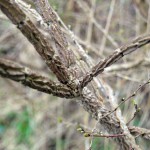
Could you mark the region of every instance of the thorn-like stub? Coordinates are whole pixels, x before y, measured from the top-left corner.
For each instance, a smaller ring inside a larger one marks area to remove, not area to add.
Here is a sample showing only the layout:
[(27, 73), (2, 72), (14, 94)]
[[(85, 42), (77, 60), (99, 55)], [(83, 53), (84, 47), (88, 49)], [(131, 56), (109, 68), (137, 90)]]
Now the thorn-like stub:
[(121, 100), (122, 101), (124, 101), (125, 100), (124, 96)]
[(115, 52), (120, 53), (121, 51), (120, 47), (119, 49), (118, 47), (115, 51)]
[(20, 21), (17, 26), (18, 29), (22, 29), (22, 28), (24, 25), (24, 21)]

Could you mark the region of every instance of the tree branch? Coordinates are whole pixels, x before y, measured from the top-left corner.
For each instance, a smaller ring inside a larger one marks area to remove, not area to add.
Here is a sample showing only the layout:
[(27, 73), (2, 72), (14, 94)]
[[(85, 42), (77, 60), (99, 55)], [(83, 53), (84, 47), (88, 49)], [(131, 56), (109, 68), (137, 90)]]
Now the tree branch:
[(5, 77), (3, 78), (8, 78), (15, 81), (20, 82), (24, 85), (42, 92), (50, 94), (63, 98), (73, 98), (76, 96), (72, 93), (74, 92), (66, 86), (65, 85), (54, 82), (51, 80), (43, 76), (39, 75), (36, 73), (32, 71), (28, 68), (22, 66), (18, 64), (8, 60), (0, 58), (0, 76)]
[(133, 52), (139, 48), (145, 45), (150, 43), (150, 34), (149, 34), (145, 36), (142, 36), (140, 37), (135, 40), (134, 40), (130, 43), (115, 50), (115, 52), (107, 58), (105, 60), (101, 61), (95, 66), (87, 73), (86, 74), (81, 81), (80, 86), (82, 88), (86, 86), (93, 78), (94, 77), (95, 77), (104, 71), (104, 69), (108, 67), (126, 55), (127, 55)]
[(15, 1), (7, 0), (1, 0), (0, 3), (0, 7), (1, 9), (7, 16), (18, 28), (27, 38), (33, 45), (37, 51), (45, 61), (49, 67), (57, 77), (60, 82), (64, 84), (69, 84), (71, 79), (72, 79), (71, 76), (68, 71), (64, 64), (61, 61), (60, 57), (57, 55), (56, 54), (54, 50), (50, 44), (49, 41), (44, 35), (34, 24), (30, 18), (30, 11), (26, 13), (19, 7), (19, 4), (26, 5), (26, 4), (19, 0)]
[(36, 9), (38, 12), (42, 17), (44, 21), (47, 25), (46, 31), (49, 33), (54, 41), (56, 47), (61, 60), (65, 65), (65, 66), (69, 67), (69, 66), (71, 62), (69, 62), (73, 59), (72, 58), (68, 50), (69, 50), (68, 43), (66, 38), (62, 30), (61, 29), (60, 25), (58, 21), (58, 19), (55, 13), (52, 8), (49, 4), (48, 0), (34, 0), (34, 3), (36, 7)]
[(122, 101), (118, 104), (119, 105), (107, 114), (101, 117), (103, 118), (100, 119), (104, 118), (109, 115), (113, 113), (123, 104), (127, 101), (131, 100), (131, 98), (135, 97), (139, 90), (146, 86), (146, 85), (150, 84), (150, 77), (146, 82), (141, 85), (139, 85), (139, 87), (129, 96), (125, 99), (123, 97)]
[(132, 126), (130, 127), (128, 127), (132, 135), (136, 136), (134, 137), (139, 137), (140, 136), (148, 140), (150, 140), (150, 130), (143, 128)]
[[(56, 75), (59, 80), (63, 83), (69, 84), (72, 79), (72, 78), (68, 72), (66, 66), (61, 62), (59, 57), (57, 57), (53, 50), (44, 36), (35, 26), (31, 21), (29, 18), (30, 16), (30, 11), (27, 11), (28, 17), (23, 11), (23, 6), (22, 8), (17, 5), (16, 2), (23, 2), (20, 0), (15, 0), (15, 2), (10, 0), (1, 0), (0, 3), (2, 10), (19, 28), (23, 33), (35, 47), (42, 57), (47, 63)], [(100, 120), (98, 119), (102, 116), (103, 116), (109, 112), (115, 105), (115, 98), (111, 91), (110, 87), (106, 84), (102, 86), (107, 87), (109, 98), (103, 99), (102, 101), (102, 99), (87, 88), (86, 87), (81, 91), (80, 95), (77, 99), (86, 111), (96, 119), (98, 123), (100, 123), (106, 129), (108, 133), (113, 134), (123, 133), (127, 134), (125, 136), (116, 138), (115, 140), (120, 148), (122, 150), (127, 150), (130, 148), (132, 148), (136, 150), (140, 150), (139, 146), (135, 143), (135, 139), (134, 138), (130, 133), (121, 115), (118, 110), (117, 112), (110, 115)], [(86, 65), (92, 63), (91, 59), (87, 59), (91, 57), (89, 57), (82, 48), (80, 50), (80, 44), (79, 46), (77, 42), (74, 41), (76, 45), (78, 45), (79, 51), (74, 52), (80, 54), (84, 57), (83, 61), (85, 60), (87, 62), (84, 62)], [(73, 81), (74, 88), (73, 92), (74, 91), (76, 90), (78, 94), (79, 89), (77, 89), (78, 80), (77, 78), (77, 82), (75, 85)], [(82, 64), (80, 67), (83, 68)], [(108, 105), (104, 104), (108, 103)]]
[(111, 66), (105, 69), (106, 72), (116, 72), (125, 71), (130, 69), (137, 68), (137, 67), (142, 65), (144, 62), (144, 60), (137, 60), (137, 61), (125, 63), (114, 65)]

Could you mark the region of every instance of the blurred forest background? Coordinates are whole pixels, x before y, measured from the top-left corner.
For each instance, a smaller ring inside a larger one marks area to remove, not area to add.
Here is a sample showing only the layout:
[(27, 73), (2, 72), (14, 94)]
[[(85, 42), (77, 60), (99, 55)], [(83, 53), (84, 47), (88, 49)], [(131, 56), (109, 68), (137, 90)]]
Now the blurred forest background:
[[(91, 129), (95, 126), (95, 121), (76, 102), (69, 100), (57, 98), (29, 88), (8, 79), (0, 78), (0, 150), (79, 150), (88, 149), (90, 142), (90, 138), (86, 138), (76, 130), (78, 125), (81, 124)], [(95, 59), (95, 64), (101, 59), (105, 58), (111, 54), (115, 49), (142, 34), (150, 33), (150, 0), (140, 0), (49, 0), (50, 3), (60, 16), (65, 23), (74, 33), (78, 41), (88, 53), (90, 55)], [(120, 100), (124, 97), (128, 96), (142, 83), (147, 80), (150, 75), (150, 46), (146, 46), (126, 57), (125, 57), (111, 68), (108, 68), (101, 76), (106, 82), (110, 84), (114, 91), (114, 95)], [(14, 25), (10, 22), (6, 16), (0, 12), (0, 57), (10, 59), (32, 68), (38, 72), (54, 78), (48, 71), (46, 66), (31, 44), (27, 40)], [(139, 92), (133, 100), (137, 103), (141, 110), (130, 124), (133, 125), (150, 129), (150, 86), (146, 86), (139, 91)], [(93, 138), (92, 150), (116, 150), (116, 146), (110, 139), (104, 138)], [(123, 116), (128, 123), (135, 111), (133, 104), (129, 101), (121, 107)], [(139, 138), (136, 139), (143, 150), (148, 150), (150, 146), (150, 142)], [(31, 0), (26, 0), (29, 4), (34, 8), (33, 4)], [(120, 69), (116, 69), (117, 66), (121, 66)]]

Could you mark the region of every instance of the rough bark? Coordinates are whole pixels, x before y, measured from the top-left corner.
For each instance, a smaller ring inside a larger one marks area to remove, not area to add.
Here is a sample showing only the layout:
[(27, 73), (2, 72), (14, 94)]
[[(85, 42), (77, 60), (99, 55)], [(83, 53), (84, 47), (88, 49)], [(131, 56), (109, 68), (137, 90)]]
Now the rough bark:
[(39, 91), (63, 98), (73, 98), (75, 97), (71, 89), (64, 85), (60, 83), (57, 83), (49, 79), (48, 78), (38, 74), (39, 73), (34, 72), (28, 68), (26, 67), (21, 66), (21, 65), (5, 59), (0, 58), (0, 75), (5, 78), (9, 78), (10, 79), (21, 83), (26, 86), (30, 87)]
[[(97, 75), (102, 71), (103, 71), (105, 67), (109, 66), (118, 60), (125, 55), (144, 45), (149, 43), (150, 41), (149, 35), (141, 38), (133, 42), (127, 46), (123, 46), (123, 47), (116, 50), (114, 54), (107, 58), (101, 63), (94, 67), (97, 70), (92, 71), (86, 76), (85, 76), (81, 82), (81, 86), (78, 79), (74, 80), (74, 76), (69, 72), (67, 64), (62, 62), (63, 58), (59, 57), (67, 54), (66, 50), (67, 46), (64, 47), (60, 44), (65, 44), (60, 42), (63, 39), (59, 39), (59, 36), (62, 36), (61, 31), (57, 32), (58, 36), (55, 36), (55, 32), (52, 31), (56, 28), (58, 23), (55, 19), (54, 12), (46, 1), (42, 0), (46, 5), (45, 5), (39, 9), (43, 10), (41, 14), (43, 14), (45, 8), (49, 13), (49, 15), (45, 16), (46, 14), (42, 16), (43, 20), (42, 21), (48, 25), (47, 23), (52, 20), (52, 27), (54, 28), (49, 28), (51, 35), (54, 39), (55, 44), (59, 44), (58, 48), (60, 53), (57, 55), (50, 42), (42, 33), (32, 21), (29, 16), (33, 14), (30, 13), (30, 9), (28, 6), (27, 9), (28, 11), (23, 10), (21, 7), (27, 6), (20, 0), (0, 0), (0, 8), (7, 16), (18, 28), (28, 39), (34, 46), (36, 50), (41, 56), (48, 66), (53, 72), (61, 83), (62, 83), (73, 93), (72, 96), (77, 99), (78, 102), (81, 103), (85, 110), (91, 115), (105, 128), (108, 133), (114, 134), (118, 134), (122, 133), (126, 135), (122, 137), (116, 137), (115, 140), (118, 144), (121, 150), (130, 150), (128, 149), (140, 150), (139, 146), (136, 144), (135, 139), (130, 133), (127, 126), (122, 117), (120, 110), (118, 110), (114, 113), (101, 119), (100, 118), (106, 115), (111, 109), (112, 111), (116, 104), (115, 96), (114, 98), (112, 90), (105, 82), (104, 85), (110, 98), (102, 99), (97, 96), (85, 86), (91, 81), (93, 77)], [(85, 58), (90, 58), (85, 53), (80, 51)], [(4, 71), (5, 75), (11, 74), (11, 72), (5, 72)], [(85, 77), (88, 78), (86, 83), (85, 81)], [(86, 61), (90, 61), (90, 59), (84, 61), (87, 65)], [(109, 102), (109, 106), (104, 105)], [(39, 4), (40, 4), (40, 1), (35, 1)], [(2, 66), (0, 69), (4, 69)], [(127, 50), (128, 46), (130, 48)], [(48, 29), (48, 27), (45, 28)], [(87, 77), (90, 76), (90, 78)], [(60, 86), (55, 86), (58, 87)]]

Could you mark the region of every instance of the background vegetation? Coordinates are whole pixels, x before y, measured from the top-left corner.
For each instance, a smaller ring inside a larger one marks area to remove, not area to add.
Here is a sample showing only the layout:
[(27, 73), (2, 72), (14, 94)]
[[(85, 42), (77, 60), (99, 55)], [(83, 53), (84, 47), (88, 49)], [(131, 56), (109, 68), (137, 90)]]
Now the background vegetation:
[[(90, 138), (86, 138), (75, 129), (81, 124), (92, 129), (96, 123), (76, 102), (58, 98), (42, 93), (21, 85), (8, 79), (0, 78), (0, 150), (41, 150), (70, 150), (87, 149), (90, 144)], [(84, 48), (88, 54), (95, 58), (95, 63), (108, 56), (118, 47), (134, 38), (142, 34), (150, 33), (150, 6), (149, 1), (127, 0), (50, 0), (49, 2), (58, 13), (67, 26), (74, 32), (79, 42)], [(150, 46), (147, 46), (118, 62), (113, 66), (123, 64), (128, 67), (118, 70), (108, 69), (101, 75), (104, 80), (111, 85), (118, 100), (128, 96), (144, 81), (147, 80), (150, 75)], [(0, 57), (8, 58), (30, 67), (49, 76), (55, 80), (51, 73), (50, 75), (46, 66), (39, 56), (35, 51), (33, 47), (27, 40), (7, 18), (0, 12)], [(142, 88), (133, 100), (141, 109), (141, 110), (130, 124), (150, 129), (150, 87), (148, 86)], [(104, 138), (93, 138), (92, 150), (116, 150), (116, 146), (110, 139)], [(121, 106), (124, 118), (128, 122), (135, 111), (134, 104), (130, 101)], [(137, 137), (139, 145), (145, 150), (149, 150), (150, 142)], [(29, 3), (33, 6), (32, 1), (28, 0)]]

